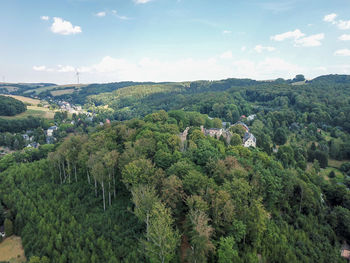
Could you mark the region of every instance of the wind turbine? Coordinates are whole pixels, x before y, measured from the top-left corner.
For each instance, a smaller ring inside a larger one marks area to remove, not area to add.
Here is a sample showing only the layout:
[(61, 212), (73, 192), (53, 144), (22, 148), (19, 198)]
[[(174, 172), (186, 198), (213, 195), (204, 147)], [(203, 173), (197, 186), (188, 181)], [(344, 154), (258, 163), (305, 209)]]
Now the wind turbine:
[(77, 68), (76, 70), (77, 84), (79, 84), (79, 79), (80, 73)]

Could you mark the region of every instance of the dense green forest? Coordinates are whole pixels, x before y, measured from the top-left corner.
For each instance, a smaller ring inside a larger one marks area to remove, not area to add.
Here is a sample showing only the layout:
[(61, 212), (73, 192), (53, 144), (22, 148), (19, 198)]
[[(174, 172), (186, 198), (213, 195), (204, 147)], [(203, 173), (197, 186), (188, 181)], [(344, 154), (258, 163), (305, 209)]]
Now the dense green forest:
[(40, 127), (42, 122), (44, 122), (45, 121), (41, 119), (36, 117), (28, 116), (27, 118), (21, 119), (6, 119), (0, 118), (0, 132), (17, 132), (26, 131), (24, 130)]
[(15, 115), (23, 112), (26, 111), (26, 105), (22, 102), (11, 97), (5, 96), (0, 96), (0, 116), (13, 116)]
[[(87, 129), (78, 129), (56, 144), (6, 155), (0, 159), (0, 202), (7, 211), (7, 220), (13, 223), (15, 233), (21, 236), (27, 257), (36, 262), (77, 262), (318, 262), (346, 262), (340, 256), (340, 248), (344, 241), (350, 242), (350, 118), (350, 82), (348, 76), (327, 76), (308, 81), (301, 85), (294, 85), (300, 78), (288, 81), (280, 79), (273, 82), (260, 82), (249, 80), (202, 81), (187, 83), (150, 83), (121, 87), (111, 92), (87, 96), (84, 103), (101, 118), (111, 118), (117, 121)], [(243, 134), (237, 129), (232, 129), (238, 139), (229, 144), (222, 138), (205, 137), (199, 126), (220, 128), (221, 122), (218, 118), (224, 121), (235, 122), (240, 119), (246, 122), (257, 139), (257, 148), (245, 148), (238, 143)], [(186, 142), (181, 142), (179, 135), (186, 127), (190, 127)], [(328, 173), (329, 161), (341, 163), (339, 168)], [(256, 114), (255, 118), (248, 120), (242, 115)]]

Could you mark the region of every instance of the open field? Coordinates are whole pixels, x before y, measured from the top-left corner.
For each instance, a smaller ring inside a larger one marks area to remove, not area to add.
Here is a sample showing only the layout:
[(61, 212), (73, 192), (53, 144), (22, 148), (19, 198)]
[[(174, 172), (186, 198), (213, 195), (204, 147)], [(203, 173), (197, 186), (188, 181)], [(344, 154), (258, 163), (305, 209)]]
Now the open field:
[(39, 104), (40, 102), (40, 100), (27, 97), (14, 95), (10, 95), (0, 94), (0, 95), (4, 96), (8, 96), (14, 98), (23, 102), (24, 103), (30, 104), (35, 106)]
[(34, 91), (36, 95), (40, 94), (42, 92), (53, 89), (58, 88), (58, 86), (48, 86), (46, 87), (42, 87), (34, 89), (29, 89), (31, 90), (24, 91), (24, 93), (30, 93)]
[[(41, 92), (50, 91), (55, 89), (59, 89), (56, 91), (60, 91), (58, 90), (63, 89), (70, 87), (75, 88), (81, 88), (87, 86), (86, 84), (69, 84), (67, 85), (60, 85), (52, 86), (42, 87), (34, 89), (29, 90), (24, 92), (25, 93), (33, 92), (34, 91), (37, 95), (41, 93)], [(55, 96), (54, 94), (53, 96)]]
[(290, 85), (296, 86), (305, 85), (306, 83), (306, 81), (298, 81), (300, 82), (295, 82)]
[(6, 154), (16, 152), (14, 150), (10, 150), (10, 149), (6, 147), (0, 146), (0, 154), (5, 153)]
[(29, 116), (37, 117), (42, 118), (52, 119), (54, 118), (54, 114), (55, 112), (47, 108), (34, 106), (27, 106), (27, 111), (24, 112), (14, 116), (0, 116), (1, 118), (6, 119), (18, 119), (25, 118)]
[(12, 236), (7, 238), (2, 242), (0, 244), (0, 261), (3, 261), (13, 263), (17, 263), (26, 262), (26, 259), (23, 248), (21, 238), (17, 236)]
[(71, 94), (76, 90), (74, 89), (66, 89), (62, 90), (55, 90), (51, 91), (51, 95), (54, 96), (58, 96), (66, 94)]
[(329, 159), (328, 162), (328, 166), (336, 168), (340, 168), (343, 163), (350, 162), (350, 160), (346, 160), (340, 161), (332, 159)]
[(344, 175), (339, 170), (335, 168), (328, 167), (324, 169), (321, 169), (320, 174), (327, 180), (331, 179), (330, 178), (329, 175), (332, 170), (335, 174), (335, 177), (334, 177), (336, 181), (341, 183), (342, 182), (344, 181)]

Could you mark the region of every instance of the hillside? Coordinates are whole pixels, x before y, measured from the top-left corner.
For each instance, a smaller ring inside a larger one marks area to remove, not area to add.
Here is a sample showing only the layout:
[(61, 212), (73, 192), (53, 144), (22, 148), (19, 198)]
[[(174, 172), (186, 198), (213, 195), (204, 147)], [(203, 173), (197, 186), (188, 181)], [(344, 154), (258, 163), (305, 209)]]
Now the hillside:
[[(0, 202), (11, 212), (9, 218), (14, 223), (15, 233), (21, 236), (27, 258), (49, 259), (53, 262), (186, 262), (341, 262), (340, 249), (344, 242), (350, 242), (350, 85), (330, 76), (318, 81), (309, 81), (301, 85), (293, 85), (293, 81), (260, 81), (230, 79), (219, 81), (202, 81), (178, 83), (127, 83), (95, 85), (96, 91), (115, 89), (111, 91), (87, 95), (94, 90), (87, 87), (85, 106), (95, 113), (88, 129), (86, 123), (77, 118), (73, 125), (68, 116), (60, 120), (62, 127), (66, 127), (56, 144), (32, 150), (19, 151), (0, 158)], [(256, 140), (256, 146), (244, 147), (242, 141), (247, 136), (242, 124), (229, 126), (241, 120)], [(230, 140), (223, 136), (226, 132), (230, 133)], [(74, 94), (64, 94), (74, 100)], [(212, 137), (205, 131), (213, 131)]]

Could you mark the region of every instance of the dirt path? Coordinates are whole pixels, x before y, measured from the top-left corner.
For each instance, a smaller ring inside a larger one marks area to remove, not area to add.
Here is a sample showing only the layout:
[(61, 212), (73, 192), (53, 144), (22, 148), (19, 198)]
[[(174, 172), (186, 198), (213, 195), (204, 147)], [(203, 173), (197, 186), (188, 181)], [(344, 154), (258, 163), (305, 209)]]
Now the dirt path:
[(190, 249), (190, 245), (188, 241), (188, 239), (186, 235), (183, 235), (181, 238), (181, 244), (180, 248), (181, 254), (181, 261), (182, 263), (186, 263), (186, 254), (188, 249)]
[(23, 248), (21, 238), (17, 236), (12, 236), (7, 238), (0, 243), (0, 261), (4, 261), (12, 263), (19, 263), (26, 262), (26, 259)]

